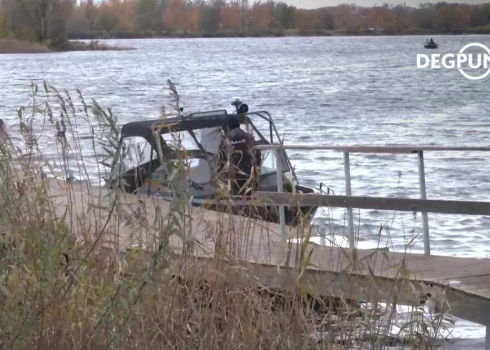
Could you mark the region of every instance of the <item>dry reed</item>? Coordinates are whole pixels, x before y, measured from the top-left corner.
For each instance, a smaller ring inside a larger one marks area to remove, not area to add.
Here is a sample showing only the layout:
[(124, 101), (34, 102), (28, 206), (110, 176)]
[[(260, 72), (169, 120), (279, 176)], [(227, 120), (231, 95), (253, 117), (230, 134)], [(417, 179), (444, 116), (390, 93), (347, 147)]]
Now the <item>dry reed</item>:
[[(2, 249), (0, 263), (0, 342), (3, 349), (345, 349), (353, 348), (379, 349), (388, 343), (420, 349), (435, 348), (440, 335), (442, 317), (429, 322), (420, 319), (420, 306), (414, 306), (414, 316), (404, 323), (404, 339), (389, 333), (395, 322), (397, 286), (393, 287), (391, 308), (382, 308), (377, 300), (365, 300), (361, 303), (339, 296), (317, 295), (308, 276), (312, 270), (309, 238), (312, 230), (307, 223), (298, 226), (295, 235), (304, 239), (303, 243), (290, 251), (282, 274), (275, 277), (278, 286), (268, 285), (258, 277), (256, 266), (244, 262), (258, 244), (265, 247), (275, 244), (269, 225), (242, 217), (232, 217), (226, 213), (216, 213), (211, 223), (198, 222), (196, 211), (190, 205), (185, 159), (180, 159), (176, 166), (176, 175), (168, 185), (177, 193), (173, 202), (164, 205), (154, 199), (125, 194), (123, 180), (107, 173), (107, 165), (117, 164), (121, 150), (117, 150), (119, 135), (117, 120), (110, 109), (104, 110), (94, 101), (88, 105), (78, 91), (76, 101), (66, 92), (62, 93), (45, 83), (41, 89), (33, 82), (31, 104), (19, 110), (20, 139), (9, 135), (4, 125), (1, 129), (0, 157)], [(113, 178), (113, 189), (107, 190), (70, 180), (68, 185), (46, 177), (60, 169), (66, 174), (74, 170), (88, 176), (77, 127), (81, 122), (90, 124), (94, 153), (104, 152), (106, 156), (99, 163), (99, 176)], [(39, 148), (34, 125), (39, 125), (56, 140), (59, 157), (56, 166), (47, 162)], [(400, 265), (398, 281), (404, 282), (404, 269)], [(266, 271), (279, 273), (276, 266)]]

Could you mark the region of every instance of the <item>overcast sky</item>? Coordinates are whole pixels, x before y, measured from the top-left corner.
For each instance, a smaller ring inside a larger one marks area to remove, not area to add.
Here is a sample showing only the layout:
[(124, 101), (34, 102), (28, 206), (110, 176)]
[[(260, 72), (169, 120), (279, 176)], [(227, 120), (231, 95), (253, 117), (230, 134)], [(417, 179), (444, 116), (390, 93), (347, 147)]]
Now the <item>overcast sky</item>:
[[(376, 4), (381, 6), (383, 3), (394, 4), (403, 4), (404, 2), (408, 6), (412, 6), (417, 7), (421, 3), (431, 2), (435, 3), (439, 1), (409, 0), (345, 0), (281, 0), (287, 3), (293, 5), (299, 8), (316, 8), (326, 6), (335, 6), (341, 4), (347, 3), (354, 4), (360, 6), (372, 6)], [(463, 0), (457, 1), (445, 0), (448, 2), (453, 2), (473, 4), (486, 3), (490, 2), (490, 0), (472, 0), (468, 1)]]

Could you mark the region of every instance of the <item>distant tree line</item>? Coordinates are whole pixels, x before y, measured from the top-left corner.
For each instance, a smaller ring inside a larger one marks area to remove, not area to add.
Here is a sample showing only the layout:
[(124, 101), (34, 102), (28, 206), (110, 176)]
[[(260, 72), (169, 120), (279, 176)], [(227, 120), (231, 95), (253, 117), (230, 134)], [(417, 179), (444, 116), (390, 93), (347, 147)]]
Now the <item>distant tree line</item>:
[(437, 33), (456, 33), (468, 31), (490, 33), (490, 4), (477, 5), (457, 4), (442, 2), (434, 4), (426, 3), (417, 8), (400, 5), (394, 6), (385, 5), (370, 7), (361, 7), (353, 5), (344, 5), (307, 10), (271, 0), (261, 1), (235, 0), (89, 0), (0, 0), (0, 36), (11, 35), (41, 42), (48, 42), (52, 45), (62, 45), (69, 38), (96, 38), (115, 37), (119, 38), (165, 36), (237, 36), (303, 34), (333, 34), (337, 33), (354, 34), (368, 33), (403, 34), (427, 32)]

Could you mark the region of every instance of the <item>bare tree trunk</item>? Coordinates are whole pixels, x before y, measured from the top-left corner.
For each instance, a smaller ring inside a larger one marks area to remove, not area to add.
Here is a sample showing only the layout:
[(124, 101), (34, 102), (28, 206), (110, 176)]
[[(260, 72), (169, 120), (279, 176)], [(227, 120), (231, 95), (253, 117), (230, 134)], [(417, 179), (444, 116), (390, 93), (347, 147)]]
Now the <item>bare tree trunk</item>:
[(48, 37), (48, 29), (51, 16), (59, 0), (19, 0), (23, 11), (26, 16), (30, 19), (35, 26), (36, 35), (39, 42), (44, 42)]
[(243, 16), (243, 29), (246, 34), (248, 31), (249, 21), (249, 17), (248, 13), (249, 9), (249, 1), (247, 0), (241, 0), (241, 5)]

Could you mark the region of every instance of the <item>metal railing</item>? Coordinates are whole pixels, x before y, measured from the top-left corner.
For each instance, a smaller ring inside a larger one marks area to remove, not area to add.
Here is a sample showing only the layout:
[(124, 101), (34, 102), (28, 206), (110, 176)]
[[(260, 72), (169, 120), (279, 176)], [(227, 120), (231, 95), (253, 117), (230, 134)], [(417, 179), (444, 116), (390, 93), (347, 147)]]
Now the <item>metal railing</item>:
[[(420, 200), (430, 202), (427, 199), (425, 176), (424, 152), (434, 151), (451, 152), (457, 151), (480, 152), (490, 152), (490, 147), (455, 147), (433, 146), (356, 146), (296, 145), (273, 144), (269, 145), (259, 145), (255, 146), (256, 149), (265, 150), (274, 150), (277, 159), (280, 159), (280, 150), (320, 150), (337, 151), (343, 153), (345, 179), (345, 186), (346, 198), (353, 198), (352, 193), (350, 167), (350, 154), (354, 153), (371, 154), (417, 154), (418, 160), (418, 168), (420, 199), (418, 202), (408, 199), (403, 199), (402, 204), (410, 206), (410, 204), (421, 207)], [(422, 212), (424, 251), (426, 255), (430, 255), (430, 241), (428, 215), (429, 210), (425, 209)], [(347, 210), (348, 236), (350, 248), (354, 248), (354, 229), (353, 206), (345, 206)], [(485, 202), (440, 201), (438, 202), (458, 208), (459, 207), (463, 213), (469, 213), (462, 208), (469, 205), (476, 206), (482, 204), (489, 205)], [(285, 213), (285, 206), (282, 200), (279, 204), (281, 235), (286, 236)], [(282, 174), (280, 162), (277, 160), (277, 173), (278, 193), (284, 193)], [(376, 197), (366, 197), (369, 199), (373, 199), (385, 200), (394, 198)], [(334, 206), (327, 198), (323, 201), (318, 201), (333, 206)], [(327, 196), (317, 195), (315, 196), (332, 198), (341, 196)], [(370, 209), (378, 209), (372, 203)], [(384, 204), (383, 209), (390, 210), (390, 208)], [(316, 195), (304, 195), (303, 198), (310, 197)], [(343, 206), (341, 202), (337, 201), (337, 206)], [(357, 207), (368, 208), (363, 205)], [(481, 216), (482, 210), (480, 210), (478, 212)], [(482, 211), (486, 213), (486, 207)], [(392, 200), (391, 204), (396, 204)]]

